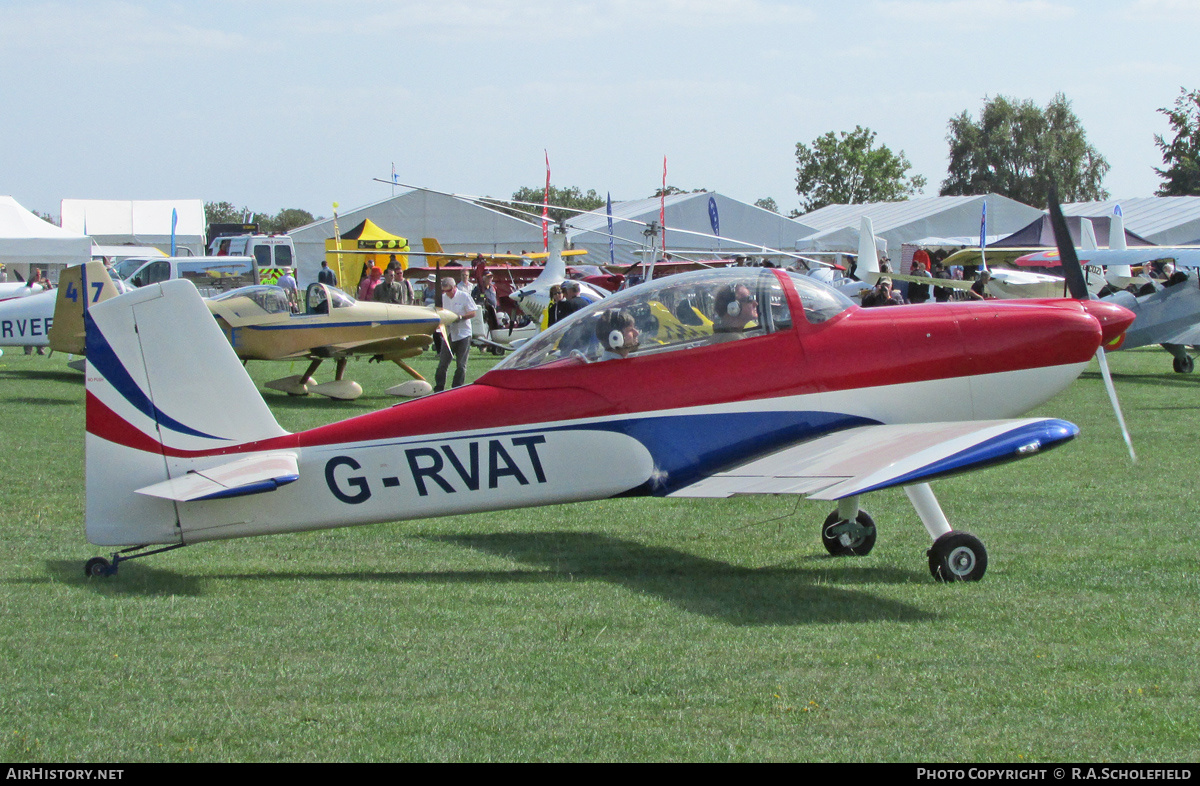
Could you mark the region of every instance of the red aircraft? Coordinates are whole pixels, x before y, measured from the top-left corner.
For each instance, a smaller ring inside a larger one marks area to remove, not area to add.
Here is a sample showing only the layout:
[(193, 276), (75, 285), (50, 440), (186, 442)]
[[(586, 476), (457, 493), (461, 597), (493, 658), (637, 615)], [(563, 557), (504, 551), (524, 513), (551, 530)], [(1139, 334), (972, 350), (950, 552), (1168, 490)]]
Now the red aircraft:
[(169, 280), (93, 306), (87, 311), (87, 535), (92, 544), (128, 548), (88, 562), (87, 575), (112, 575), (119, 562), (202, 541), (627, 496), (720, 497), (741, 494), (797, 494), (838, 503), (819, 531), (825, 547), (833, 555), (865, 555), (876, 542), (876, 525), (860, 506), (863, 494), (903, 486), (933, 542), (928, 552), (929, 571), (939, 581), (978, 580), (987, 568), (987, 552), (977, 537), (951, 528), (928, 483), (935, 479), (1033, 455), (1071, 440), (1079, 430), (1066, 420), (1018, 417), (1070, 385), (1100, 348), (1128, 328), (1134, 314), (1110, 303), (1070, 299), (973, 302), (864, 309), (818, 281), (773, 269), (732, 268), (677, 275), (630, 288), (583, 309), (538, 335), (476, 383), (293, 435), (280, 428), (189, 282)]

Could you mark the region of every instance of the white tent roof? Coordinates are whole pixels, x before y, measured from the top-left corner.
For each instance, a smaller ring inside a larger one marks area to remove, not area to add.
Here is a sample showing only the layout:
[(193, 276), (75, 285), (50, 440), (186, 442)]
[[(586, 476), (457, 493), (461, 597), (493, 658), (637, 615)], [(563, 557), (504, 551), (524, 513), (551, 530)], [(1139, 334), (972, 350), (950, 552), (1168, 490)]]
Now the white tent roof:
[(90, 258), (92, 242), (89, 237), (56, 226), (38, 217), (22, 206), (12, 196), (0, 196), (0, 264), (27, 264), (34, 267), (54, 265), (71, 265), (87, 262)]
[[(790, 250), (798, 239), (812, 233), (814, 228), (806, 224), (714, 192), (696, 192), (670, 195), (665, 200), (666, 245), (668, 251), (696, 250), (706, 253), (754, 253), (754, 247), (782, 250)], [(616, 264), (630, 264), (641, 259), (637, 254), (646, 242), (643, 232), (647, 223), (660, 221), (660, 198), (654, 197), (613, 203), (614, 252)], [(574, 248), (586, 248), (589, 252), (588, 263), (603, 264), (609, 263), (609, 245), (606, 208), (577, 216), (568, 222), (568, 239)], [(714, 231), (712, 213), (714, 207), (719, 234)]]
[[(542, 233), (540, 224), (531, 223), (498, 211), (446, 195), (420, 190), (414, 190), (339, 214), (337, 221), (339, 230), (343, 232), (368, 219), (386, 231), (406, 238), (413, 250), (421, 250), (421, 239), (427, 236), (438, 239), (446, 251), (498, 253), (542, 250)], [(315, 280), (325, 253), (325, 240), (334, 237), (333, 219), (329, 218), (289, 231), (295, 245), (301, 281)]]
[(801, 216), (796, 220), (815, 226), (818, 232), (846, 228), (857, 230), (863, 215), (870, 217), (875, 234), (887, 240), (889, 249), (898, 249), (904, 244), (932, 236), (943, 237), (972, 236), (978, 239), (983, 203), (987, 203), (988, 235), (1008, 235), (1026, 226), (1041, 216), (1042, 211), (1003, 196), (989, 194), (977, 196), (928, 197), (896, 202), (828, 206)]
[(1145, 197), (1070, 204), (1062, 206), (1064, 214), (1088, 217), (1111, 216), (1116, 206), (1121, 205), (1125, 228), (1158, 245), (1171, 245), (1188, 244), (1200, 239), (1200, 196), (1179, 196), (1175, 197)]
[[(839, 252), (857, 254), (859, 246), (860, 234), (860, 227), (839, 227), (812, 234), (800, 240), (795, 243), (795, 250), (799, 252)], [(888, 248), (886, 240), (876, 234), (876, 245), (879, 251), (887, 253)]]
[(204, 255), (205, 217), (203, 201), (198, 199), (182, 200), (104, 200), (64, 199), (60, 202), (63, 228), (89, 235), (100, 245), (137, 244), (169, 249), (172, 232), (172, 210), (177, 216), (175, 235), (177, 248), (188, 248), (193, 255)]

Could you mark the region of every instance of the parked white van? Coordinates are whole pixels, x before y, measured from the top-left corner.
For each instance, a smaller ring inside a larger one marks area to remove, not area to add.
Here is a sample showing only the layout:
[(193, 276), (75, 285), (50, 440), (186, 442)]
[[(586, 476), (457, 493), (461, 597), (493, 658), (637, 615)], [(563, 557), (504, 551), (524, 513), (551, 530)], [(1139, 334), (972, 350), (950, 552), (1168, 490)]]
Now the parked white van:
[(178, 278), (186, 278), (194, 283), (202, 296), (209, 297), (237, 288), (261, 283), (258, 266), (254, 256), (194, 256), (190, 257), (172, 257), (152, 259), (132, 258), (124, 260), (114, 268), (116, 276), (132, 287), (138, 287)]

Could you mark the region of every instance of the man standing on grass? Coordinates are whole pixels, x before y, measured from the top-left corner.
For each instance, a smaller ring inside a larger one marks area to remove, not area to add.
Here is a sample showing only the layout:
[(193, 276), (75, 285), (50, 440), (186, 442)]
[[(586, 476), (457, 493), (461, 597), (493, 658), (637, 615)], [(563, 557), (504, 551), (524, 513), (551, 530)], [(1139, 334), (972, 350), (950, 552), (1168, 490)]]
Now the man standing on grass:
[(466, 291), (458, 288), (453, 278), (446, 277), (441, 280), (442, 300), (442, 308), (455, 313), (458, 319), (447, 328), (449, 342), (443, 342), (439, 355), (439, 361), (435, 377), (434, 392), (444, 391), (447, 371), (452, 358), (456, 361), (456, 367), (451, 386), (456, 387), (464, 385), (472, 335), (472, 320), (476, 313), (476, 304)]

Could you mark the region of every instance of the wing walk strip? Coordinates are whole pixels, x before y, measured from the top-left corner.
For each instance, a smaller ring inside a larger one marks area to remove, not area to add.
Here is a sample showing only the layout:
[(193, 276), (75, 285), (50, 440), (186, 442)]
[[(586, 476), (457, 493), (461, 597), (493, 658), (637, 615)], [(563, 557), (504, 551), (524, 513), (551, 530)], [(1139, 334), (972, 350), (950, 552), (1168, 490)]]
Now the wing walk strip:
[(739, 494), (803, 494), (819, 500), (831, 500), (899, 485), (906, 485), (984, 465), (998, 463), (1030, 455), (1073, 438), (1079, 431), (1072, 423), (1054, 419), (1005, 420), (862, 426), (841, 431), (785, 449), (701, 480), (669, 495), (675, 497), (726, 497)]

